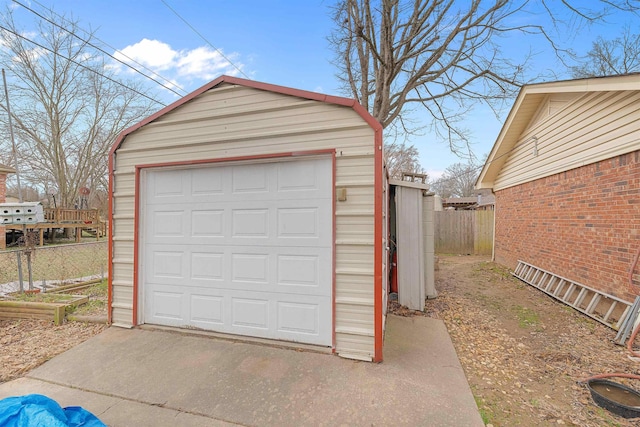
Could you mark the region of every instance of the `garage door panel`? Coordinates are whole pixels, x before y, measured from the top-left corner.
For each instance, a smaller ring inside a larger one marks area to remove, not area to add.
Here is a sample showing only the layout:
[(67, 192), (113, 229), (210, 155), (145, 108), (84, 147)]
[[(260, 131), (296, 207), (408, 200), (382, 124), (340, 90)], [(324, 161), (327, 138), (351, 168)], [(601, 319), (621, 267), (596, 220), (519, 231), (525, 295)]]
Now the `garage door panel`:
[(151, 295), (151, 299), (152, 303), (151, 308), (154, 318), (159, 319), (165, 319), (174, 322), (182, 322), (183, 318), (182, 316), (184, 312), (183, 307), (184, 294), (181, 292), (155, 291)]
[(214, 196), (215, 197), (222, 196), (224, 193), (224, 176), (225, 172), (224, 168), (202, 168), (193, 170), (187, 175), (191, 182), (191, 194), (196, 200), (201, 198)]
[(210, 209), (206, 210), (202, 209), (195, 210), (195, 209), (191, 211), (190, 231), (192, 237), (210, 237), (217, 238), (224, 237), (225, 219), (225, 212), (221, 209)]
[(189, 176), (182, 173), (178, 170), (162, 170), (154, 173), (154, 179), (147, 184), (148, 190), (146, 200), (147, 204), (162, 204), (168, 201), (172, 203), (176, 200), (181, 200), (188, 196), (189, 192), (189, 184), (190, 180)]
[(327, 206), (310, 206), (301, 202), (285, 203), (277, 208), (273, 201), (274, 207), (256, 208), (255, 204), (249, 203), (245, 206), (237, 206), (233, 208), (193, 210), (189, 218), (172, 212), (168, 215), (164, 214), (166, 227), (154, 226), (157, 230), (153, 241), (168, 244), (182, 240), (186, 236), (185, 229), (190, 229), (191, 242), (196, 244), (200, 243), (234, 245), (267, 245), (322, 246), (327, 247), (331, 246), (332, 233), (320, 232), (331, 226), (326, 218), (330, 217), (331, 209)]
[(185, 253), (181, 251), (176, 251), (156, 250), (152, 252), (152, 263), (150, 272), (152, 273), (151, 277), (156, 278), (167, 278), (172, 280), (177, 279), (184, 279), (186, 273), (184, 264), (185, 262)]
[(278, 268), (277, 283), (280, 285), (286, 285), (305, 286), (318, 287), (319, 283), (319, 256), (315, 255), (288, 255), (280, 254), (278, 257)]
[(332, 344), (333, 242), (332, 222), (333, 192), (332, 163), (329, 158), (258, 164), (247, 164), (149, 171), (144, 177), (147, 204), (143, 208), (143, 287), (142, 310), (144, 322), (181, 327), (194, 327), (228, 333), (325, 345)]
[(297, 295), (297, 296), (288, 297), (276, 302), (276, 310), (275, 327), (277, 338), (289, 341), (302, 342), (313, 344), (326, 344), (327, 340), (331, 340), (332, 333), (331, 328), (331, 323), (323, 320), (324, 313), (331, 312), (331, 297), (322, 297)]
[(276, 257), (276, 291), (281, 293), (290, 294), (310, 295), (321, 296), (330, 296), (332, 291), (331, 286), (326, 285), (332, 283), (330, 249), (325, 249), (320, 251), (307, 249), (303, 250), (293, 250), (297, 248), (288, 248), (288, 250), (284, 250)]
[(292, 333), (296, 334), (301, 333), (315, 335), (319, 335), (320, 313), (320, 309), (319, 305), (315, 303), (309, 304), (286, 302), (279, 301), (277, 304), (277, 312), (278, 316), (277, 327), (278, 331), (284, 333)]
[(224, 271), (224, 266), (225, 254), (221, 252), (215, 252), (213, 253), (192, 251), (190, 255), (191, 264), (190, 275), (190, 279), (198, 279), (210, 281), (224, 281), (225, 276)]
[(232, 222), (231, 237), (250, 237), (267, 238), (269, 235), (269, 210), (262, 208), (255, 208), (253, 209), (233, 209), (231, 212)]
[(265, 331), (269, 331), (269, 326), (270, 302), (267, 294), (262, 294), (262, 298), (254, 297), (255, 298), (243, 297), (233, 297), (231, 304), (231, 325), (235, 330), (260, 329)]
[(322, 195), (332, 194), (332, 172), (329, 160), (322, 162), (286, 162), (278, 163), (276, 167), (277, 181), (277, 189), (280, 197), (286, 197), (286, 194), (304, 193), (313, 197), (319, 197)]
[(154, 212), (151, 219), (152, 223), (153, 234), (158, 237), (179, 238), (185, 237), (185, 212), (182, 210), (174, 210), (170, 211), (158, 211)]
[(219, 296), (196, 294), (191, 294), (190, 299), (190, 319), (192, 323), (201, 327), (206, 328), (210, 326), (218, 327), (224, 325), (224, 297)]
[(233, 289), (238, 289), (240, 285), (253, 284), (268, 285), (270, 281), (269, 278), (269, 255), (257, 253), (233, 253), (231, 256), (231, 285)]
[(281, 208), (277, 210), (278, 238), (302, 237), (309, 238), (319, 238), (318, 208), (313, 208), (307, 207), (305, 208)]
[(231, 188), (231, 193), (241, 193), (245, 195), (249, 193), (265, 193), (269, 191), (269, 182), (271, 164), (250, 164), (248, 165), (244, 165), (230, 166), (232, 179)]
[(331, 206), (329, 203), (319, 206), (314, 206), (307, 202), (302, 201), (293, 203), (284, 201), (277, 209), (275, 226), (277, 231), (274, 237), (277, 245), (294, 246), (327, 247), (332, 247), (332, 233), (326, 231), (331, 229), (332, 225), (331, 220)]
[(226, 289), (209, 289), (205, 290), (188, 287), (179, 292), (166, 291), (169, 287), (161, 285), (159, 289), (145, 299), (149, 303), (145, 310), (145, 322), (180, 327), (196, 327), (227, 333), (324, 345), (331, 341), (331, 323), (323, 320), (324, 313), (331, 312), (331, 298), (302, 295), (290, 295), (283, 297), (278, 301), (274, 301), (267, 292), (233, 291)]

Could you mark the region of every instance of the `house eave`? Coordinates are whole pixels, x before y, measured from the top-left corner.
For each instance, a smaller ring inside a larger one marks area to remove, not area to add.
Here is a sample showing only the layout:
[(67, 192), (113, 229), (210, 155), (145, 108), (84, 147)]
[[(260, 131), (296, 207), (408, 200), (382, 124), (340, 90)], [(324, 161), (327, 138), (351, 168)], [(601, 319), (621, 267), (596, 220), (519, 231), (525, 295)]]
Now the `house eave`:
[[(582, 93), (604, 91), (640, 90), (640, 73), (632, 73), (619, 76), (598, 77), (531, 84), (522, 87), (504, 123), (481, 171), (475, 184), (475, 189), (492, 188), (509, 154), (520, 139), (527, 126), (532, 118), (533, 114), (548, 95), (558, 93)], [(523, 111), (527, 111), (526, 116)]]

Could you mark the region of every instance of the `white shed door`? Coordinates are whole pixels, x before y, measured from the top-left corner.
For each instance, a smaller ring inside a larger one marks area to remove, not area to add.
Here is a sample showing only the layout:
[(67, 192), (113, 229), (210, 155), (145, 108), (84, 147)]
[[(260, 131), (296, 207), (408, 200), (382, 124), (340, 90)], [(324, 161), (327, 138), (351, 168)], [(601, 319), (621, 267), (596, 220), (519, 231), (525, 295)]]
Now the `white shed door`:
[(143, 177), (144, 186), (141, 254), (143, 322), (178, 327), (191, 327), (234, 334), (330, 346), (332, 342), (332, 164), (329, 158), (229, 165), (182, 169), (155, 169), (146, 171)]

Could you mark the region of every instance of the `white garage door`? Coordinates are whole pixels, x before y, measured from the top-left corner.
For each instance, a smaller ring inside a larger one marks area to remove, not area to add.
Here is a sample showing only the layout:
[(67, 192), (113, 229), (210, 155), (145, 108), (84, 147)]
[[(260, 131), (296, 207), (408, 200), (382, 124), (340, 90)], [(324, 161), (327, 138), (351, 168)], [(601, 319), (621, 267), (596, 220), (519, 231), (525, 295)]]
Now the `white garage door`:
[(228, 333), (331, 346), (332, 340), (332, 166), (330, 158), (178, 169), (158, 169), (146, 171), (144, 181), (142, 236), (142, 310), (144, 323), (183, 327), (191, 327)]

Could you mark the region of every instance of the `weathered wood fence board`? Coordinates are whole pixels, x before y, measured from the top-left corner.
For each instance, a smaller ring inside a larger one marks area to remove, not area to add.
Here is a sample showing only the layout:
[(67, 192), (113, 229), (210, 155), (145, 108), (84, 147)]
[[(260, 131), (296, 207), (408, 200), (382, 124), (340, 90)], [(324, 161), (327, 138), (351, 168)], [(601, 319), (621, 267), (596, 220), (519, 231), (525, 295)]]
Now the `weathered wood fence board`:
[(490, 255), (492, 251), (493, 229), (493, 211), (436, 211), (434, 216), (435, 224), (435, 253), (462, 254)]
[(475, 211), (475, 235), (474, 244), (475, 254), (482, 255), (491, 255), (493, 250), (493, 243), (494, 211)]

